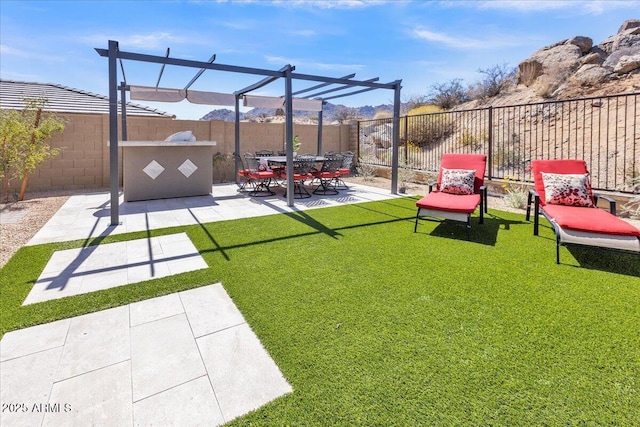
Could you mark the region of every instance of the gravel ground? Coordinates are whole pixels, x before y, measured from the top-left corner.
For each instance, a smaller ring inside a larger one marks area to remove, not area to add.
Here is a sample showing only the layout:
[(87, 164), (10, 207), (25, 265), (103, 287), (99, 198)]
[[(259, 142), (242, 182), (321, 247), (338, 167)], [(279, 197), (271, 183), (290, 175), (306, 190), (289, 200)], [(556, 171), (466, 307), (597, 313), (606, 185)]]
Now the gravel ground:
[[(6, 204), (0, 204), (0, 267), (4, 266), (15, 252), (21, 247), (27, 243), (66, 201), (72, 194), (79, 194), (79, 191), (57, 191), (55, 192), (39, 192), (27, 193), (24, 201)], [(357, 177), (349, 177), (347, 181), (375, 187), (390, 189), (390, 180), (378, 177), (367, 180)], [(488, 202), (489, 208), (524, 214), (525, 210), (513, 208), (507, 205), (503, 198), (490, 196)], [(423, 195), (428, 193), (428, 185), (412, 184), (407, 189), (407, 194)], [(625, 219), (634, 225), (640, 228), (640, 220)], [(14, 221), (9, 219), (16, 215), (21, 217)], [(10, 223), (5, 223), (5, 218)]]
[[(0, 204), (0, 267), (4, 266), (15, 252), (30, 240), (51, 217), (66, 201), (70, 195), (78, 193), (57, 191), (58, 192), (40, 192), (26, 193), (24, 201), (6, 204)], [(9, 218), (21, 215), (25, 215), (14, 222)], [(10, 222), (5, 224), (5, 219)]]

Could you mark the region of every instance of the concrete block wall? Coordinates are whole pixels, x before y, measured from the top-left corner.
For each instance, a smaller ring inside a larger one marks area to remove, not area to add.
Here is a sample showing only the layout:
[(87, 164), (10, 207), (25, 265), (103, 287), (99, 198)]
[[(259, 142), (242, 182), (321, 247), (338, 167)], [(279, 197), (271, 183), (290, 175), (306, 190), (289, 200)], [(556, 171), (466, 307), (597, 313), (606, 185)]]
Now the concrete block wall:
[[(58, 156), (40, 165), (30, 177), (27, 191), (106, 189), (109, 185), (109, 115), (70, 114), (57, 114), (67, 122), (64, 132), (53, 137), (50, 144), (62, 150)], [(228, 182), (234, 180), (234, 163), (232, 154), (235, 150), (235, 126), (234, 122), (187, 120), (178, 120), (160, 117), (156, 118), (129, 116), (127, 120), (127, 140), (164, 140), (170, 135), (180, 131), (191, 130), (198, 140), (211, 140), (217, 142), (214, 152), (214, 182)], [(241, 122), (240, 127), (240, 153), (251, 152), (263, 149), (282, 150), (284, 146), (285, 123), (271, 123)], [(355, 144), (348, 125), (324, 125), (323, 130), (323, 152), (354, 150)], [(294, 135), (297, 134), (302, 144), (300, 152), (316, 154), (319, 128), (315, 125), (302, 125), (294, 124)], [(122, 183), (122, 149), (119, 149), (120, 171), (119, 182)], [(14, 180), (11, 184), (12, 191), (19, 189), (20, 182)], [(118, 126), (122, 125), (119, 117)]]
[[(61, 150), (58, 156), (41, 164), (29, 177), (28, 190), (39, 190), (62, 189), (69, 190), (101, 187), (105, 186), (104, 175), (104, 141), (106, 141), (106, 136), (102, 115), (57, 114), (59, 118), (65, 120), (66, 124), (64, 132), (54, 136), (50, 142), (52, 146)], [(14, 181), (11, 186), (15, 188), (20, 186), (19, 182)]]

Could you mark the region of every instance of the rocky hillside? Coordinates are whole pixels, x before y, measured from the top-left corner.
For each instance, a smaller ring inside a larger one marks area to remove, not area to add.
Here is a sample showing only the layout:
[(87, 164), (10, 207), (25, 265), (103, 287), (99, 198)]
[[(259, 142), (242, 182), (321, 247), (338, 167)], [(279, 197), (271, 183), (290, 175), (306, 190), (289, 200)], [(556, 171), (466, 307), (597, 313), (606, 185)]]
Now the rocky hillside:
[(584, 36), (578, 36), (558, 42), (540, 49), (519, 64), (516, 79), (516, 86), (494, 98), (473, 101), (460, 106), (456, 109), (464, 109), (492, 105), (513, 105), (555, 99), (568, 99), (591, 96), (601, 96), (640, 91), (640, 19), (632, 19), (624, 22), (616, 34), (595, 45), (591, 38)]

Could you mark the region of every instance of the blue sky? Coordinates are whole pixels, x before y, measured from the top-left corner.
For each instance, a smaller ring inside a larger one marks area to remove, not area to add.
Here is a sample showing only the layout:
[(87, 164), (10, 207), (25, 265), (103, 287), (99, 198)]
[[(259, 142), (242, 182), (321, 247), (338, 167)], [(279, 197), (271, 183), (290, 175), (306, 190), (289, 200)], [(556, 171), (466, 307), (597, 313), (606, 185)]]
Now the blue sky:
[[(107, 48), (108, 40), (117, 40), (122, 51), (162, 55), (170, 48), (172, 57), (204, 61), (217, 54), (216, 63), (277, 70), (290, 63), (300, 73), (339, 77), (353, 72), (360, 81), (379, 76), (381, 82), (403, 81), (402, 100), (427, 93), (432, 85), (460, 78), (466, 86), (481, 79), (478, 70), (501, 64), (515, 66), (541, 47), (578, 35), (591, 37), (596, 44), (614, 34), (625, 20), (639, 17), (640, 1), (526, 1), (407, 1), (361, 0), (131, 1), (36, 1), (0, 0), (0, 77), (4, 79), (56, 83), (104, 95), (108, 94), (107, 60), (96, 53), (94, 48)], [(231, 93), (259, 80), (259, 76), (207, 71), (190, 89)], [(161, 65), (124, 62), (128, 84), (155, 86)], [(146, 104), (185, 119), (197, 119), (216, 107), (183, 103)], [(363, 94), (330, 101), (350, 106), (392, 104), (393, 91), (376, 90)], [(160, 83), (160, 87), (183, 88), (198, 70), (180, 67), (166, 67)], [(279, 80), (252, 94), (279, 96), (284, 94), (284, 80)], [(294, 91), (314, 84), (294, 82)]]

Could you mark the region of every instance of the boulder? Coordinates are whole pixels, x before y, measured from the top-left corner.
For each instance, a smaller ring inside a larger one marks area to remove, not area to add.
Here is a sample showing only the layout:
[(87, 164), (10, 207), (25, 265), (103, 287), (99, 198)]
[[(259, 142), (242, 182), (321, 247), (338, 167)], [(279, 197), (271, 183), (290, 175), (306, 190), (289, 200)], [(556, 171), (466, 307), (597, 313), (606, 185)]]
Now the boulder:
[(572, 79), (575, 83), (581, 86), (593, 86), (603, 82), (609, 79), (611, 72), (598, 64), (585, 64), (578, 69), (573, 76)]
[(610, 54), (604, 62), (603, 62), (602, 66), (612, 71), (619, 68), (617, 64), (620, 60), (622, 58), (626, 56), (635, 56), (640, 55), (640, 43), (638, 45), (617, 50)]
[(525, 60), (518, 65), (518, 70), (516, 78), (517, 80), (517, 84), (523, 84), (526, 86), (530, 86), (539, 76), (543, 74), (543, 67), (541, 63), (536, 60)]
[(593, 41), (591, 38), (583, 36), (576, 36), (566, 41), (566, 44), (569, 44), (577, 46), (581, 49), (581, 54), (587, 54), (593, 46)]
[(582, 56), (582, 49), (574, 44), (564, 44), (560, 45), (556, 45), (550, 48), (544, 48), (534, 53), (530, 59), (538, 62), (542, 64), (543, 70), (545, 74), (554, 73), (563, 73), (574, 70), (580, 65), (579, 60)]
[(624, 74), (629, 73), (638, 69), (640, 69), (640, 53), (635, 55), (626, 55), (622, 56), (614, 66), (613, 71), (618, 74)]
[(605, 58), (603, 56), (596, 52), (592, 52), (588, 54), (581, 58), (580, 63), (582, 65), (591, 64), (595, 64), (599, 65), (603, 63)]
[(623, 32), (623, 31), (634, 28), (640, 28), (640, 20), (638, 19), (629, 19), (624, 22), (621, 26), (618, 31), (618, 34)]

